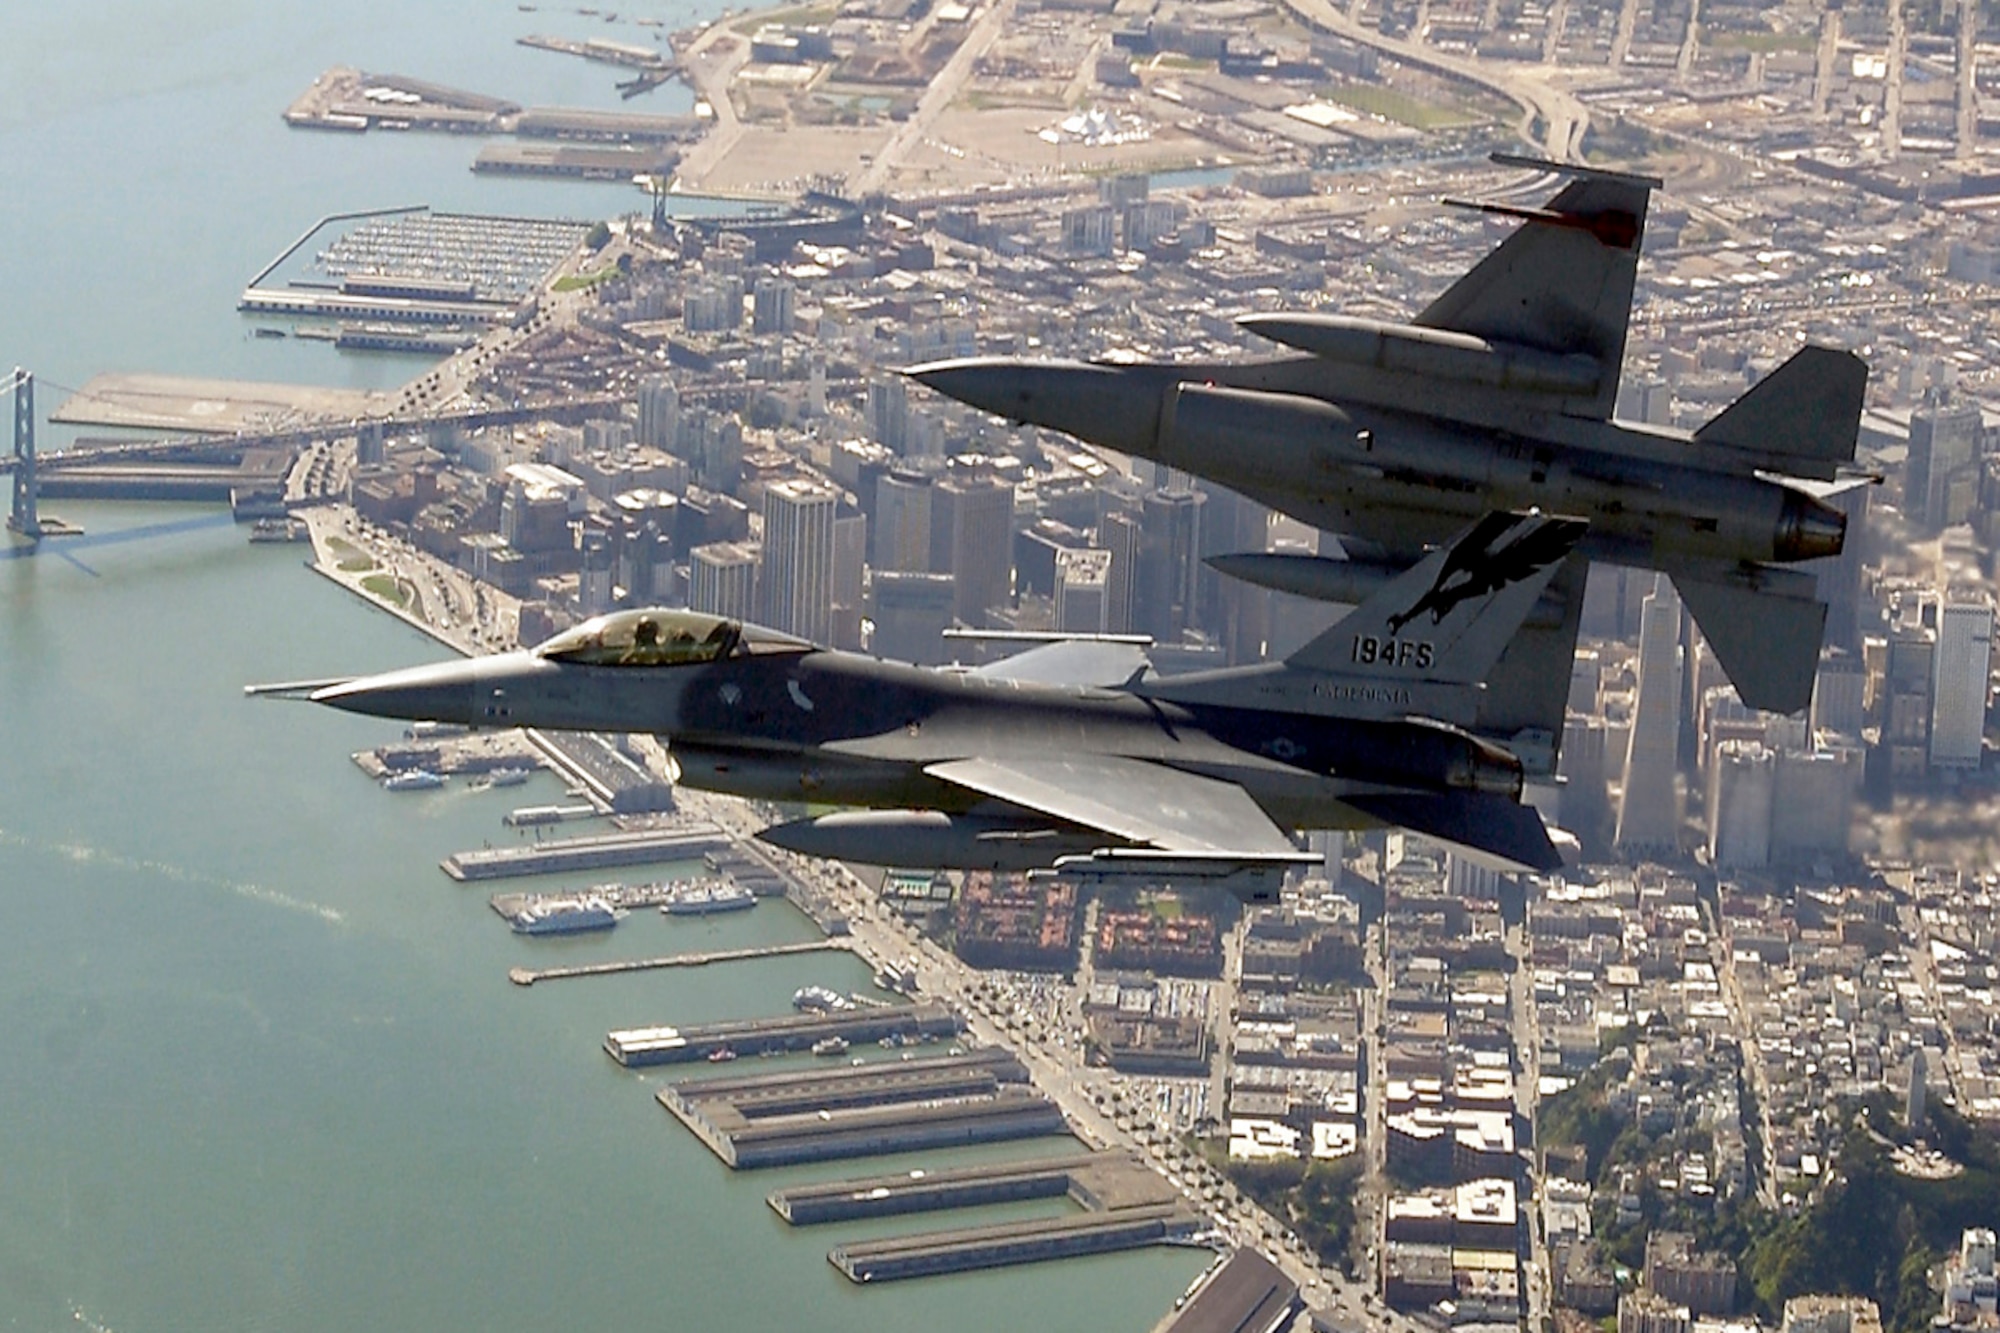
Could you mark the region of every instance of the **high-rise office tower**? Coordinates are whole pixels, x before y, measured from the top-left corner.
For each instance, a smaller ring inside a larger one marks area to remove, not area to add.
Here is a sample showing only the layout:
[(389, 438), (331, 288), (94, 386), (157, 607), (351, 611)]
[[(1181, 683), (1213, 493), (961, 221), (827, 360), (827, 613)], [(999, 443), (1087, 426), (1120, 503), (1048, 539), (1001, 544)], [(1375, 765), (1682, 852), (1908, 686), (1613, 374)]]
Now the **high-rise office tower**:
[(1761, 743), (1748, 740), (1730, 740), (1719, 744), (1710, 766), (1707, 794), (1708, 845), (1710, 864), (1719, 869), (1759, 868), (1769, 864), (1776, 771), (1775, 755)]
[(759, 334), (788, 334), (793, 331), (795, 320), (795, 296), (793, 284), (789, 280), (767, 275), (756, 282), (753, 295), (753, 332)]
[(674, 382), (665, 375), (651, 375), (641, 381), (638, 394), (637, 442), (648, 447), (672, 452), (677, 448), (680, 416), (680, 396)]
[(959, 622), (976, 628), (986, 626), (988, 608), (1007, 606), (1012, 600), (1013, 487), (989, 472), (975, 470), (953, 473), (935, 487), (932, 504), (932, 569), (952, 574), (956, 591), (953, 613)]
[(1644, 598), (1641, 611), (1638, 686), (1631, 740), (1624, 772), (1624, 787), (1615, 836), (1616, 847), (1627, 854), (1670, 853), (1677, 849), (1680, 818), (1675, 781), (1679, 743), (1682, 660), (1680, 642), (1681, 605), (1668, 579), (1656, 576), (1654, 591)]
[(867, 418), (872, 438), (900, 455), (906, 451), (909, 413), (906, 381), (898, 375), (870, 381), (867, 391)]
[(843, 501), (837, 510), (834, 522), (831, 635), (828, 641), (835, 647), (851, 651), (861, 649), (865, 567), (868, 538), (868, 519), (858, 508)]
[(1054, 598), (1057, 630), (1063, 633), (1106, 633), (1107, 593), (1111, 560), (1110, 552), (1092, 549), (1066, 549), (1057, 553)]
[(1967, 400), (1951, 404), (1936, 390), (1926, 393), (1923, 405), (1912, 415), (1904, 494), (1904, 516), (1918, 529), (1932, 533), (1969, 518), (1977, 495), (1981, 415), (1977, 405)]
[(1984, 600), (1954, 600), (1945, 602), (1940, 611), (1934, 667), (1929, 755), (1932, 768), (1976, 769), (1980, 766), (1990, 673), (1993, 608)]
[(1184, 630), (1196, 624), (1203, 497), (1188, 489), (1162, 489), (1154, 492), (1145, 499), (1133, 589), (1133, 628), (1163, 643), (1178, 641)]
[(949, 575), (918, 572), (876, 571), (871, 579), (872, 617), (875, 631), (869, 647), (879, 657), (932, 666), (947, 660), (944, 635), (952, 620), (954, 585)]
[(688, 605), (694, 611), (737, 619), (754, 619), (757, 556), (755, 550), (741, 543), (725, 542), (697, 546), (690, 552)]
[(1124, 633), (1132, 631), (1135, 573), (1141, 545), (1139, 520), (1134, 514), (1121, 510), (1113, 510), (1106, 513), (1099, 524), (1098, 546), (1107, 551), (1111, 558), (1107, 576), (1105, 624), (1107, 632)]
[(766, 487), (764, 503), (764, 542), (759, 583), (763, 622), (774, 629), (823, 645), (831, 641), (835, 572), (835, 521), (838, 493), (818, 482), (793, 478), (777, 481)]
[(928, 572), (931, 568), (933, 481), (928, 475), (899, 469), (878, 479), (875, 487), (872, 566), (879, 571)]

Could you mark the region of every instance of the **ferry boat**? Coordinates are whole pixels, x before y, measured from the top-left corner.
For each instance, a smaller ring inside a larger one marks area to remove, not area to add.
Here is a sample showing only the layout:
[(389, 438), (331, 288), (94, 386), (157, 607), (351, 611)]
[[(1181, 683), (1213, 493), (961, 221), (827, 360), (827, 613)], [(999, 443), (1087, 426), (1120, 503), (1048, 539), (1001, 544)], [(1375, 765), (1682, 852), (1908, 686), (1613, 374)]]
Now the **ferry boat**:
[(733, 884), (694, 887), (677, 892), (661, 905), (661, 912), (668, 915), (704, 915), (712, 913), (745, 910), (757, 905), (755, 897), (746, 890)]
[(794, 1009), (803, 1012), (828, 1012), (852, 1008), (852, 1002), (845, 996), (824, 986), (810, 985), (797, 989), (792, 999)]
[(849, 1048), (849, 1043), (845, 1037), (833, 1035), (814, 1043), (811, 1049), (815, 1056), (831, 1057), (845, 1054)]
[(581, 899), (547, 901), (529, 904), (513, 917), (512, 926), (515, 932), (530, 935), (574, 933), (612, 928), (623, 914), (599, 896)]
[(393, 774), (383, 779), (382, 784), (385, 790), (398, 792), (435, 789), (445, 785), (445, 777), (429, 770), (418, 768)]

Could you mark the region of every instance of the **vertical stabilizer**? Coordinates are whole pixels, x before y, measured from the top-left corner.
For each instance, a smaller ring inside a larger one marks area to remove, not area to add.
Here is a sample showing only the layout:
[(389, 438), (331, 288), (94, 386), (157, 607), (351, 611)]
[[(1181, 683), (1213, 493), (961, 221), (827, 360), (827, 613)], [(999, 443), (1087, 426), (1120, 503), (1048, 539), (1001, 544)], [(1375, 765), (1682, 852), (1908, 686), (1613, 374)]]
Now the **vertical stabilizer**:
[(1287, 659), (1287, 666), (1371, 678), (1469, 685), (1483, 683), (1585, 530), (1583, 521), (1542, 515), (1497, 512), (1486, 515), (1450, 542), (1436, 550)]
[(1502, 164), (1542, 168), (1574, 177), (1541, 209), (1473, 203), (1481, 211), (1523, 219), (1523, 225), (1417, 316), (1415, 324), (1528, 347), (1562, 356), (1587, 355), (1602, 367), (1595, 394), (1566, 400), (1564, 410), (1571, 415), (1609, 420), (1615, 404), (1650, 193), (1662, 183), (1656, 178), (1495, 155)]

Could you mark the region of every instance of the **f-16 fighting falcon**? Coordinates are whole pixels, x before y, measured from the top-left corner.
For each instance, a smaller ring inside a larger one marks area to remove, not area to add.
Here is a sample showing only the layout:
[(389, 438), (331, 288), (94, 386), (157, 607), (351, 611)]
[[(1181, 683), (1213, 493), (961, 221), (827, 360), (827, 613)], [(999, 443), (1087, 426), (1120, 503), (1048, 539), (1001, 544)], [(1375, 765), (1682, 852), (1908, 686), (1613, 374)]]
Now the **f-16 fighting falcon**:
[[(1141, 876), (1219, 884), (1267, 900), (1288, 866), (1309, 861), (1291, 838), (1292, 830), (1401, 824), (1509, 868), (1552, 868), (1560, 860), (1539, 815), (1522, 801), (1521, 759), (1472, 732), (1492, 664), (1538, 605), (1584, 530), (1576, 520), (1494, 513), (1428, 556), (1283, 662), (1159, 677), (1136, 645), (1098, 641), (1053, 642), (976, 670), (921, 668), (825, 648), (734, 620), (681, 610), (633, 609), (594, 618), (530, 650), (402, 670), (310, 689), (311, 700), (364, 714), (485, 726), (653, 732), (667, 740), (681, 784), (745, 797), (865, 807), (768, 827), (764, 839), (802, 853), (875, 863), (953, 868), (1056, 869), (1086, 878)], [(1542, 722), (1544, 744), (1561, 724), (1560, 703)]]
[[(944, 394), (1018, 422), (1046, 427), (1213, 481), (1339, 537), (1347, 560), (1240, 552), (1210, 562), (1234, 577), (1328, 601), (1356, 603), (1410, 564), (1424, 547), (1485, 511), (1538, 508), (1587, 520), (1583, 556), (1667, 572), (1746, 705), (1788, 713), (1809, 703), (1826, 610), (1810, 573), (1781, 566), (1841, 551), (1846, 517), (1826, 499), (1872, 478), (1839, 478), (1854, 456), (1867, 367), (1846, 351), (1807, 345), (1708, 423), (1691, 432), (1613, 420), (1647, 205), (1658, 179), (1496, 155), (1495, 161), (1572, 178), (1541, 208), (1470, 204), (1523, 225), (1407, 324), (1316, 314), (1252, 315), (1241, 325), (1296, 352), (1234, 362), (1115, 364), (975, 357), (914, 367), (906, 373)], [(1504, 735), (1566, 688), (1584, 585), (1580, 563), (1557, 581), (1560, 612), (1530, 629), (1501, 663), (1481, 724)]]

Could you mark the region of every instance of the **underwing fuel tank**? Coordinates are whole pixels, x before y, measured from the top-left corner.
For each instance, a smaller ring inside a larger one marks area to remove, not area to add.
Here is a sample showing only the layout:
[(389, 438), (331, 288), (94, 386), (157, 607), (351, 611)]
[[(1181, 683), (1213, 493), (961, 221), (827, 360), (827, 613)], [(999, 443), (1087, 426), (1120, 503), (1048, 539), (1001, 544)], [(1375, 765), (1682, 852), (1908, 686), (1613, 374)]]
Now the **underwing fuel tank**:
[(804, 855), (876, 865), (1012, 872), (1043, 868), (1063, 856), (1088, 856), (1106, 845), (1104, 834), (1014, 820), (924, 810), (846, 811), (782, 824), (762, 830), (757, 836), (775, 846)]

